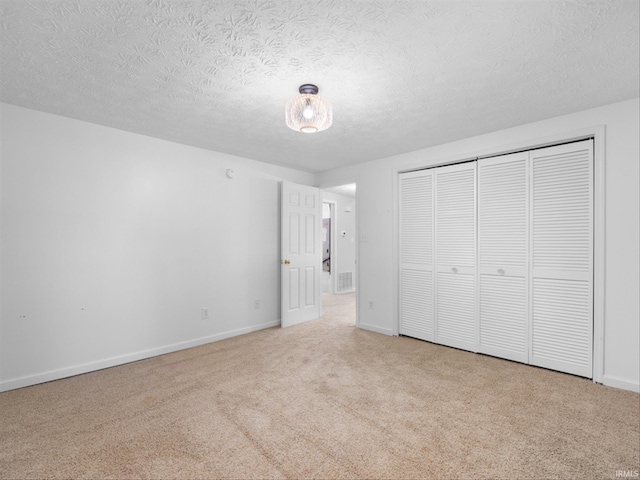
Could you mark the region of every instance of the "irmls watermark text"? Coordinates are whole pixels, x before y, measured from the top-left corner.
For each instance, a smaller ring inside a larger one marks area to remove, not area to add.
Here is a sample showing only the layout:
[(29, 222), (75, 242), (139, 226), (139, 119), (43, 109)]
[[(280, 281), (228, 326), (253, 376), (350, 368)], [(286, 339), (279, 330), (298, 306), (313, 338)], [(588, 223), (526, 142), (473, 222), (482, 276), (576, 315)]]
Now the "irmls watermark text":
[(639, 478), (640, 476), (640, 470), (616, 470), (615, 473), (615, 477), (618, 478)]

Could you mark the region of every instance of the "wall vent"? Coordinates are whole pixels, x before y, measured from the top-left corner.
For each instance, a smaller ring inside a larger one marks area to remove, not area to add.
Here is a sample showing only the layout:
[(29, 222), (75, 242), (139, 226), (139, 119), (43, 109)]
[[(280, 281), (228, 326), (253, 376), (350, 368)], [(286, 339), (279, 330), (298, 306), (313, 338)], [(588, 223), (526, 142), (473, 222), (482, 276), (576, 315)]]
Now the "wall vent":
[(353, 290), (353, 275), (351, 271), (347, 272), (343, 272), (338, 274), (338, 282), (337, 289), (338, 293), (349, 292)]

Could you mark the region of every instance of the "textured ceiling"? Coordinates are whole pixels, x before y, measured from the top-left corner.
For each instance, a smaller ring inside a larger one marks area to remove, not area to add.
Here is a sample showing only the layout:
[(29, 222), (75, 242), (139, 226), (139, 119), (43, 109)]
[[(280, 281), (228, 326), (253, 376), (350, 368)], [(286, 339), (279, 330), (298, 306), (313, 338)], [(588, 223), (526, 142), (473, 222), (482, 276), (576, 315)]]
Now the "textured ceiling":
[[(104, 0), (48, 1), (0, 0), (0, 101), (200, 147), (315, 172), (413, 150), (639, 96), (638, 0), (403, 1), (399, 0), (240, 1)], [(329, 130), (315, 134), (301, 134), (288, 129), (284, 122), (284, 103), (304, 83), (315, 83), (334, 106), (334, 124)]]

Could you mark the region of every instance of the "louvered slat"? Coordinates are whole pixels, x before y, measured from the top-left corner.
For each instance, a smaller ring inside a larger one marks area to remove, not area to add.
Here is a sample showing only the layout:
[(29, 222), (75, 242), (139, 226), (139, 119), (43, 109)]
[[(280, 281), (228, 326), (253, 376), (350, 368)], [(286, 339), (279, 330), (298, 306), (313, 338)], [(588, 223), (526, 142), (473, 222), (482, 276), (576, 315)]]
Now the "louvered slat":
[(405, 269), (401, 271), (401, 283), (400, 287), (401, 295), (400, 301), (401, 305), (401, 317), (400, 334), (407, 335), (424, 340), (433, 341), (433, 272)]
[(591, 300), (591, 286), (589, 281), (535, 278), (533, 282), (532, 317), (532, 352), (533, 364), (574, 374), (590, 377), (592, 373), (592, 334), (593, 328)]
[(526, 292), (526, 279), (522, 277), (514, 277), (482, 275), (480, 279), (480, 352), (525, 363), (528, 362)]
[(475, 163), (438, 168), (436, 172), (436, 187), (437, 265), (444, 266), (475, 268), (476, 219), (475, 194)]
[(586, 273), (590, 272), (592, 237), (591, 231), (592, 221), (592, 164), (591, 141), (534, 151), (532, 155), (532, 236), (532, 259), (534, 268), (562, 270), (574, 270)]
[(438, 343), (477, 352), (476, 284), (476, 162), (439, 168), (435, 169), (436, 251), (436, 319), (435, 338)]
[(475, 327), (476, 323), (475, 300), (475, 280), (473, 275), (458, 274), (438, 272), (437, 279), (437, 330), (436, 341), (442, 344), (467, 350), (476, 351)]
[(478, 221), (479, 301), (479, 352), (523, 362), (528, 362), (527, 278), (528, 232), (528, 151), (478, 160)]
[(530, 354), (530, 363), (548, 368), (588, 377), (592, 376), (593, 328), (593, 184), (593, 163), (592, 140), (537, 150), (531, 153), (532, 167), (531, 187), (532, 191), (532, 300)]
[(525, 268), (527, 263), (527, 207), (527, 163), (528, 155), (527, 152), (480, 160), (478, 167), (478, 197), (479, 263), (480, 267), (492, 267), (499, 268), (514, 267)]
[(434, 296), (433, 287), (433, 173), (429, 171), (407, 173), (400, 175), (400, 316), (399, 333), (421, 339), (433, 341), (434, 316), (433, 309)]
[(400, 184), (400, 214), (401, 263), (429, 265), (433, 263), (433, 219), (432, 180), (433, 176), (431, 172), (422, 172), (422, 176), (414, 176), (415, 174), (406, 174), (401, 177)]

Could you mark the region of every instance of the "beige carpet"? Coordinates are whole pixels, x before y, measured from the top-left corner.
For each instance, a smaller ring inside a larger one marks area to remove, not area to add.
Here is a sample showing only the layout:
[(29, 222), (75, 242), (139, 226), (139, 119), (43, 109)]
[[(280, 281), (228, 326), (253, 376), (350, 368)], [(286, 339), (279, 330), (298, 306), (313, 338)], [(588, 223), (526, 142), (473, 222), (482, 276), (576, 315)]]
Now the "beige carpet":
[(616, 478), (616, 472), (639, 469), (640, 431), (640, 395), (594, 384), (589, 380), (414, 340), (386, 336), (354, 328), (352, 295), (336, 297), (327, 296), (324, 318), (286, 329), (274, 328), (176, 353), (50, 383), (0, 394), (0, 478), (186, 478), (436, 478)]

